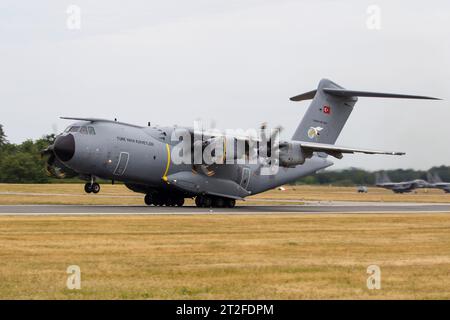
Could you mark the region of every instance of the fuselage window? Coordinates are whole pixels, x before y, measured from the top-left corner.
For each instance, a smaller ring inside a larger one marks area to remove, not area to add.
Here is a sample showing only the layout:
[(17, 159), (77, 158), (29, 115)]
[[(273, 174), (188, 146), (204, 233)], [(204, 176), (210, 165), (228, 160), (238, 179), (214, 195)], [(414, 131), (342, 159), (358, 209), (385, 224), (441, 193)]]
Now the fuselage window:
[(81, 126), (80, 133), (83, 134), (88, 134), (88, 130), (87, 127), (83, 126), (82, 128)]
[(72, 126), (69, 131), (70, 132), (78, 132), (80, 128), (79, 126)]
[(95, 129), (93, 127), (89, 126), (88, 129), (90, 135), (95, 135), (96, 133), (95, 134)]

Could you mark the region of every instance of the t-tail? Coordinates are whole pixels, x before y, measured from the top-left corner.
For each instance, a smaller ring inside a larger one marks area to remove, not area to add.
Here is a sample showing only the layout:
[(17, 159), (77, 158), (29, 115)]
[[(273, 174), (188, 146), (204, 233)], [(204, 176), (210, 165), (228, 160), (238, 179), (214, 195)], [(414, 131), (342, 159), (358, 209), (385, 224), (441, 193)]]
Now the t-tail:
[(313, 142), (325, 144), (335, 144), (335, 143), (354, 107), (359, 97), (395, 98), (441, 100), (433, 97), (400, 94), (369, 92), (348, 90), (327, 79), (322, 79), (319, 84), (317, 89), (291, 98), (290, 100), (295, 101), (312, 100), (312, 101), (305, 115), (293, 135), (292, 140)]
[(383, 172), (376, 172), (375, 175), (375, 184), (378, 185), (387, 184), (392, 183), (392, 182), (388, 176), (386, 172), (382, 171)]
[(442, 183), (443, 182), (441, 178), (440, 177), (437, 172), (433, 173), (429, 172), (427, 174), (427, 181), (432, 184)]

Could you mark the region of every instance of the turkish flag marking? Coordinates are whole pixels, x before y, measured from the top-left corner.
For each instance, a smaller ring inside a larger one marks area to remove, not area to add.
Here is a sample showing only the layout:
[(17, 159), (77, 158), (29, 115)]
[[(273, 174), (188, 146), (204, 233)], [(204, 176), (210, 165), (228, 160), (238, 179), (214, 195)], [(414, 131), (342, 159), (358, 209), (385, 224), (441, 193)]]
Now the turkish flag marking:
[(331, 108), (328, 106), (324, 106), (323, 109), (323, 113), (328, 114), (332, 113), (331, 112)]

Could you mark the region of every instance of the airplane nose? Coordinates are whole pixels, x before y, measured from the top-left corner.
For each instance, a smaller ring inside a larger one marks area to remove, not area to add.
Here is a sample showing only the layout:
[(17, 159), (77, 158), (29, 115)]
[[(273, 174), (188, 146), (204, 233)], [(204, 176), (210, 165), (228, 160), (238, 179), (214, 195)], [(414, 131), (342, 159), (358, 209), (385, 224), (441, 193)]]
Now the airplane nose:
[(72, 134), (68, 134), (68, 135), (58, 137), (55, 142), (54, 147), (54, 151), (56, 155), (61, 161), (66, 162), (71, 160), (75, 152), (75, 142), (74, 138)]

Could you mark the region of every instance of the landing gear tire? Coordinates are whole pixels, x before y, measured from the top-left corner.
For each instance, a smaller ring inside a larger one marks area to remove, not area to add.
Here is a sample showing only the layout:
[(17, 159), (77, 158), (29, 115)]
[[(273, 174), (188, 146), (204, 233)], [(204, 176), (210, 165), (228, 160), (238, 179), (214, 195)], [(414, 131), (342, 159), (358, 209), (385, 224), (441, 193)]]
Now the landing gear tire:
[(100, 185), (97, 183), (86, 183), (84, 187), (85, 192), (88, 193), (92, 193), (97, 194), (100, 190)]
[(160, 197), (155, 197), (153, 201), (154, 205), (157, 206), (163, 206), (165, 203), (164, 199)]
[(235, 199), (226, 199), (225, 203), (226, 207), (230, 208), (234, 208), (235, 207), (235, 203), (236, 203)]
[(93, 192), (92, 185), (91, 183), (86, 183), (84, 187), (85, 192), (87, 193), (91, 193)]
[(197, 196), (195, 199), (195, 203), (197, 207), (202, 207), (203, 203), (202, 198), (204, 197), (200, 196)]
[(216, 207), (220, 208), (225, 206), (225, 199), (220, 197), (213, 199), (213, 206)]
[(152, 195), (150, 194), (146, 194), (144, 198), (144, 200), (145, 204), (149, 206), (153, 204), (154, 204)]
[(100, 185), (97, 183), (93, 183), (91, 187), (93, 193), (95, 194), (99, 193), (100, 189)]
[(206, 208), (212, 207), (212, 202), (213, 202), (211, 198), (212, 197), (204, 196), (203, 199), (203, 207)]
[(172, 207), (175, 206), (175, 202), (174, 199), (169, 197), (169, 198), (166, 199), (165, 205), (168, 206)]
[(212, 206), (212, 201), (211, 197), (207, 196), (204, 196), (200, 195), (196, 197), (195, 202), (197, 207), (200, 207), (207, 208)]
[(180, 207), (184, 205), (184, 200), (185, 202), (184, 198), (178, 198), (176, 201), (176, 206)]

